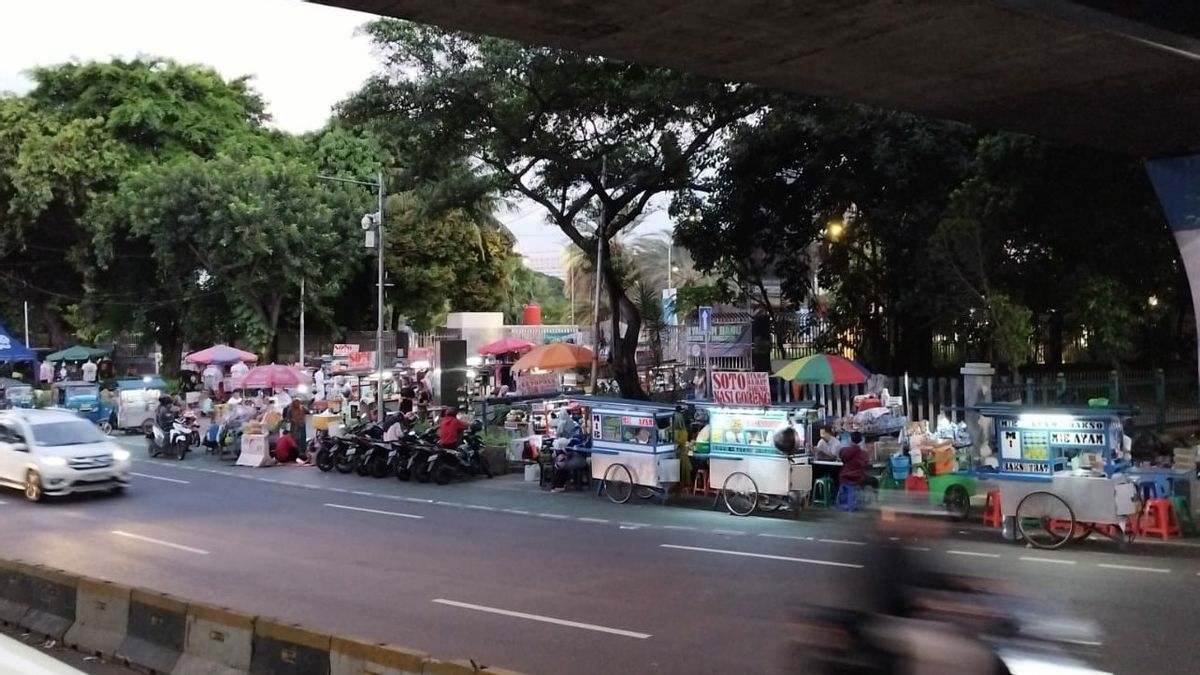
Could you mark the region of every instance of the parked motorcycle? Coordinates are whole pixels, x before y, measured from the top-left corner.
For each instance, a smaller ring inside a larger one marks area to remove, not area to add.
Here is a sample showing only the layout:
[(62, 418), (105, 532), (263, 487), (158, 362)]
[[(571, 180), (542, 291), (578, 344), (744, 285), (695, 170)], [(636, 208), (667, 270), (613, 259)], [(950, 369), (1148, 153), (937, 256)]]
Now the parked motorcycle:
[(431, 455), (427, 462), (429, 473), (437, 485), (445, 485), (455, 478), (482, 475), (492, 478), (493, 474), (482, 451), (482, 439), (480, 435), (482, 428), (482, 422), (477, 420), (470, 426), (467, 435), (456, 449), (438, 448), (437, 452)]
[(169, 430), (163, 430), (157, 423), (152, 426), (151, 432), (147, 435), (149, 456), (156, 457), (165, 454), (169, 454), (180, 460), (184, 459), (191, 446), (191, 442), (196, 431), (188, 420), (182, 417), (178, 417), (173, 420)]

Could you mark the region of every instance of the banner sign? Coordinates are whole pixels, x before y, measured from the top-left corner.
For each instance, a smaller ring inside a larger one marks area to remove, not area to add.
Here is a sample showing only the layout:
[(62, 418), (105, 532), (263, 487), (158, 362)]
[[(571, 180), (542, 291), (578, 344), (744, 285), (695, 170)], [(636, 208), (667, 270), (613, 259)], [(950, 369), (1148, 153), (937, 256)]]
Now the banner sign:
[(346, 355), (347, 359), (347, 369), (351, 371), (371, 371), (375, 370), (375, 351), (366, 352), (356, 351)]
[(517, 395), (557, 394), (560, 390), (560, 374), (553, 372), (547, 373), (537, 373), (523, 374), (518, 378), (517, 387)]
[(349, 355), (360, 351), (360, 346), (357, 344), (350, 344), (338, 343), (333, 345), (333, 350), (332, 355), (336, 357)]
[(712, 372), (712, 391), (713, 399), (716, 403), (724, 404), (771, 406), (771, 395), (768, 374), (763, 372)]

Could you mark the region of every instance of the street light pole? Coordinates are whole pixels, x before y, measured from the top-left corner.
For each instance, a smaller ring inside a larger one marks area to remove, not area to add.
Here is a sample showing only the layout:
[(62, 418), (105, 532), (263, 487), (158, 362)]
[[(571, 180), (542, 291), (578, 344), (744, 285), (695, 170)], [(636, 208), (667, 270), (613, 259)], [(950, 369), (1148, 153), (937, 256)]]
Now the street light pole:
[(365, 230), (373, 225), (376, 230), (375, 240), (377, 248), (378, 271), (377, 288), (376, 369), (377, 379), (377, 421), (382, 424), (384, 415), (383, 385), (384, 375), (383, 345), (384, 289), (384, 214), (385, 188), (383, 171), (379, 170), (375, 181), (365, 181), (317, 174), (317, 179), (374, 187), (377, 192), (377, 213), (364, 216), (363, 225)]

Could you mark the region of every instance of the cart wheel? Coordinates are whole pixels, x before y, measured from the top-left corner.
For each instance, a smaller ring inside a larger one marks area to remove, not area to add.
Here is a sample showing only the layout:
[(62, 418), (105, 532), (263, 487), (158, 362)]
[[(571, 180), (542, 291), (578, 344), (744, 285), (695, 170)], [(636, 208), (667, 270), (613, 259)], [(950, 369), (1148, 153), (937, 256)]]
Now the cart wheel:
[(749, 516), (757, 507), (759, 496), (756, 483), (748, 474), (741, 472), (734, 472), (727, 477), (722, 487), (722, 494), (726, 507), (731, 514), (742, 516)]
[(616, 463), (609, 466), (605, 472), (602, 487), (603, 491), (613, 503), (622, 504), (629, 501), (633, 492), (633, 481), (631, 472), (624, 464)]
[(647, 500), (653, 498), (657, 495), (657, 491), (654, 488), (645, 486), (638, 486), (636, 490), (637, 495), (640, 499)]
[(959, 521), (966, 520), (969, 514), (970, 508), (970, 497), (966, 489), (962, 485), (952, 484), (945, 490), (943, 503), (947, 511), (954, 520)]
[(1036, 548), (1049, 549), (1057, 549), (1070, 541), (1076, 525), (1075, 515), (1070, 507), (1063, 499), (1052, 493), (1044, 491), (1036, 491), (1028, 494), (1018, 504), (1015, 515), (1019, 531), (1023, 539)]

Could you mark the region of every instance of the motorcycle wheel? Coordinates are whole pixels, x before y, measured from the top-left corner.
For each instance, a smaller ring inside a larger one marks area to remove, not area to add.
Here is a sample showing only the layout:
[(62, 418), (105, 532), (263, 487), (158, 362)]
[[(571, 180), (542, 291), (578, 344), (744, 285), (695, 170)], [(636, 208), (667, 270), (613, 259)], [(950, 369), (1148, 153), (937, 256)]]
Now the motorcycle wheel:
[(152, 440), (148, 442), (148, 453), (151, 458), (156, 458), (162, 453), (157, 448), (156, 444)]
[(323, 472), (330, 472), (334, 467), (334, 462), (332, 452), (327, 449), (321, 449), (316, 454), (316, 466)]
[(176, 443), (175, 451), (176, 459), (181, 461), (185, 459), (186, 454), (188, 450), (188, 446), (187, 441), (181, 440)]
[(411, 478), (412, 471), (408, 466), (406, 461), (397, 463), (394, 474), (398, 480), (408, 482)]
[(475, 462), (478, 472), (483, 474), (490, 480), (494, 477), (488, 461), (483, 455), (476, 455)]
[(368, 461), (361, 458), (363, 456), (356, 456), (353, 467), (356, 474), (361, 477), (366, 477), (369, 473), (369, 468)]
[(388, 463), (386, 458), (373, 458), (370, 463), (369, 469), (370, 474), (373, 478), (380, 479), (385, 477), (388, 473)]
[(340, 473), (345, 474), (349, 474), (354, 468), (353, 460), (343, 455), (339, 455), (335, 461), (335, 469)]
[(429, 483), (431, 478), (430, 471), (427, 461), (419, 461), (413, 471), (414, 475), (418, 483)]
[(452, 478), (452, 469), (447, 465), (440, 462), (432, 469), (433, 479), (438, 486), (443, 486), (449, 483)]

